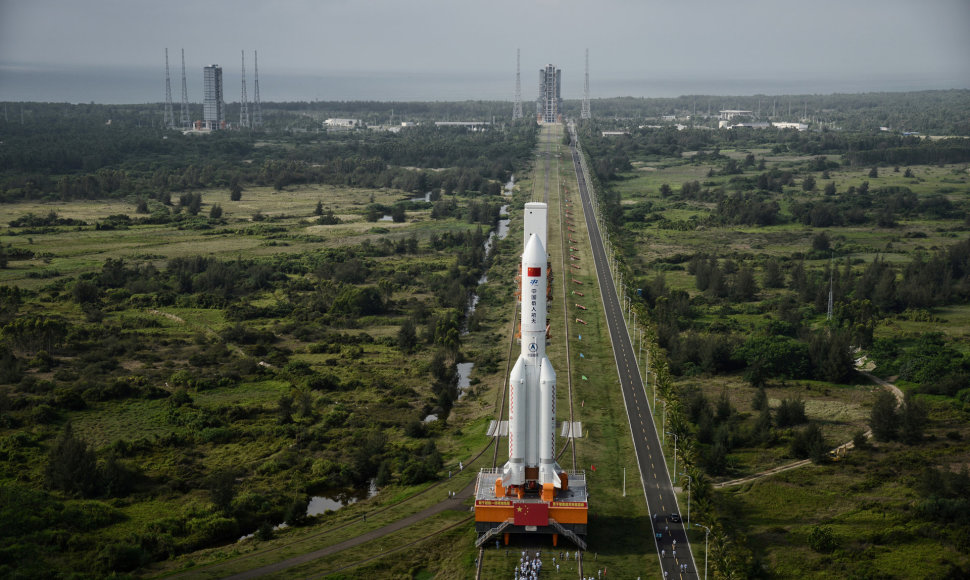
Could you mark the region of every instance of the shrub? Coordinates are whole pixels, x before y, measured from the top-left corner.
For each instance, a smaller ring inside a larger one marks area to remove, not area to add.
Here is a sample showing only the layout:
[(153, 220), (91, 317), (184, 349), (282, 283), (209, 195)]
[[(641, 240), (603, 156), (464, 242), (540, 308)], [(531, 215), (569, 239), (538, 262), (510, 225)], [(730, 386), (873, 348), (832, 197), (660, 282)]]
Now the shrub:
[(148, 562), (149, 556), (141, 546), (129, 543), (112, 543), (104, 546), (98, 553), (96, 557), (97, 564), (99, 569), (104, 572), (127, 572), (135, 569)]
[(776, 424), (780, 427), (786, 427), (801, 424), (806, 422), (807, 418), (805, 414), (805, 405), (804, 401), (797, 399), (784, 399), (780, 405), (776, 413)]
[(809, 545), (815, 551), (821, 553), (829, 553), (838, 548), (839, 540), (829, 526), (816, 525), (812, 529), (809, 535)]

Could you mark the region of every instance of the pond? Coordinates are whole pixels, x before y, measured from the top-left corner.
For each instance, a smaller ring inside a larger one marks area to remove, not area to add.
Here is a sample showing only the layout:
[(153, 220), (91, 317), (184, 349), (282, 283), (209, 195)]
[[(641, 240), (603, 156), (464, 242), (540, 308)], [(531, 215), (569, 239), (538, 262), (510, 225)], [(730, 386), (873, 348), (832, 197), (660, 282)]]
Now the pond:
[(372, 478), (367, 488), (328, 488), (323, 490), (317, 495), (311, 497), (307, 509), (306, 516), (312, 516), (322, 514), (329, 510), (336, 510), (340, 508), (374, 496), (378, 491)]

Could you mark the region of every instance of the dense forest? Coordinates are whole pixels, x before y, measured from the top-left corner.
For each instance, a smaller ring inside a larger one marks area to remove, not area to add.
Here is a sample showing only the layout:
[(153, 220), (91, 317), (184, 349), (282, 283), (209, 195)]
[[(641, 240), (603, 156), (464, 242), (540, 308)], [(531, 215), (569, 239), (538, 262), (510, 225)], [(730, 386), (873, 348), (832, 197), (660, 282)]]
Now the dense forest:
[[(690, 119), (696, 124), (716, 127), (718, 110), (737, 109), (751, 111), (750, 121), (796, 121), (809, 122), (837, 131), (872, 133), (883, 127), (899, 132), (918, 132), (924, 135), (970, 136), (970, 90), (950, 90), (884, 93), (732, 96), (688, 95), (672, 98), (616, 98), (594, 99), (590, 102), (594, 118), (608, 121), (612, 127), (629, 126), (630, 120), (655, 123), (665, 116), (675, 116), (681, 124)], [(567, 101), (565, 107), (567, 113), (578, 118), (581, 101)]]
[(385, 187), (423, 194), (428, 191), (497, 193), (511, 174), (514, 161), (530, 153), (535, 141), (535, 123), (528, 123), (478, 132), (459, 127), (415, 126), (398, 132), (370, 131), (365, 139), (356, 132), (327, 132), (320, 129), (299, 133), (216, 132), (202, 137), (150, 126), (133, 126), (129, 119), (105, 124), (97, 113), (77, 111), (77, 119), (60, 110), (72, 105), (30, 105), (46, 115), (32, 116), (30, 123), (4, 123), (4, 140), (0, 150), (0, 202), (32, 199), (45, 200), (100, 199), (126, 197), (165, 200), (174, 192), (235, 185), (271, 185), (279, 189), (294, 184), (328, 184), (378, 188)]

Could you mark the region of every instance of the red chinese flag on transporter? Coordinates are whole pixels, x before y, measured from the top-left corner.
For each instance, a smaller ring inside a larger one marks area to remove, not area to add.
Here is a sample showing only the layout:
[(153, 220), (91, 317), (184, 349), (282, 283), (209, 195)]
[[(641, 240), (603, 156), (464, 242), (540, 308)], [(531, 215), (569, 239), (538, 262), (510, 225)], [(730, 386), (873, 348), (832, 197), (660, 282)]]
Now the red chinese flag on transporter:
[(548, 525), (549, 511), (547, 503), (541, 502), (534, 503), (515, 503), (514, 525), (521, 526), (544, 526)]
[(530, 277), (537, 277), (541, 275), (541, 267), (528, 267), (527, 270), (527, 276)]

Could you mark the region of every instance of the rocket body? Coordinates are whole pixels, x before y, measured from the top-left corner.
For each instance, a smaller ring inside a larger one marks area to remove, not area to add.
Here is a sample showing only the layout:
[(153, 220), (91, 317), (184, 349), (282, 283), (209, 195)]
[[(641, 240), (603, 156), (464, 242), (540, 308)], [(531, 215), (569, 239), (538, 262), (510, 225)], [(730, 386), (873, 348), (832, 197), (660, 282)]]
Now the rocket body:
[(509, 425), (509, 460), (503, 468), (503, 482), (505, 486), (522, 485), (533, 479), (540, 485), (551, 483), (558, 488), (562, 486), (558, 473), (562, 471), (555, 460), (555, 434), (556, 374), (545, 352), (547, 313), (547, 255), (540, 236), (534, 233), (527, 238), (521, 262), (521, 352), (510, 374)]

